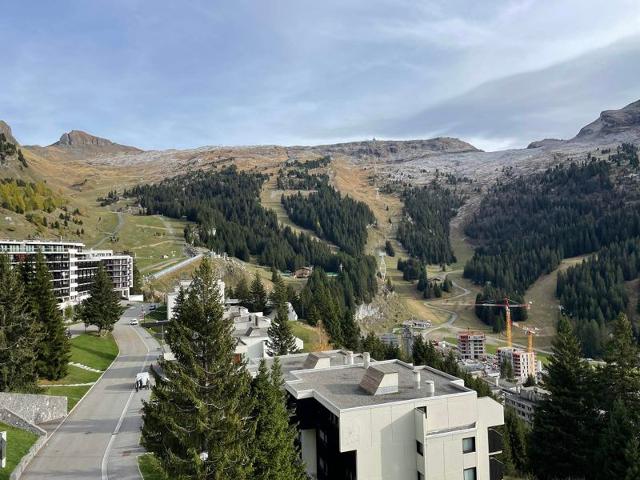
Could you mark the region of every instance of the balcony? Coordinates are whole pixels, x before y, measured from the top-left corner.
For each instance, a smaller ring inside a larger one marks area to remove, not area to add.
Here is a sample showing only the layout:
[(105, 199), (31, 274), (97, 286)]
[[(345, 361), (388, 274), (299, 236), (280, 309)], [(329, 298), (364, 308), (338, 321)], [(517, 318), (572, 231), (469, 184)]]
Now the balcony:
[(489, 428), (488, 433), (489, 455), (493, 455), (501, 453), (503, 448), (503, 441), (502, 434), (494, 428)]
[(502, 480), (504, 472), (504, 465), (498, 460), (494, 457), (490, 457), (490, 480)]

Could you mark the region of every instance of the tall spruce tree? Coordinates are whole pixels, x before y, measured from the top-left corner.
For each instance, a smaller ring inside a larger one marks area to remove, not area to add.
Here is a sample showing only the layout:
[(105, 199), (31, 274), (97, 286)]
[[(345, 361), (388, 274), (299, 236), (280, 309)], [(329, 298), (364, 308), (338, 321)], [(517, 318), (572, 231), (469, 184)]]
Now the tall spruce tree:
[(114, 324), (118, 321), (124, 310), (120, 304), (120, 297), (113, 287), (113, 283), (102, 264), (99, 264), (96, 275), (89, 291), (90, 297), (83, 302), (81, 312), (81, 318), (86, 325), (93, 325), (97, 326), (100, 334), (104, 331), (112, 332)]
[(256, 272), (253, 280), (250, 287), (250, 307), (253, 312), (261, 312), (265, 311), (267, 304), (267, 294), (265, 288), (263, 284), (260, 276), (258, 272)]
[(512, 408), (506, 407), (504, 411), (504, 417), (503, 436), (504, 444), (509, 448), (504, 450), (505, 464), (505, 469), (507, 474), (512, 475), (523, 476), (527, 472), (529, 467), (528, 456), (528, 428), (524, 423), (516, 414)]
[(138, 268), (136, 260), (134, 258), (133, 265), (133, 283), (131, 289), (131, 294), (137, 295), (142, 294), (142, 277)]
[(531, 437), (529, 454), (534, 474), (541, 480), (561, 478), (589, 478), (591, 474), (590, 460), (593, 455), (594, 436), (597, 431), (597, 410), (594, 405), (594, 395), (595, 389), (593, 371), (581, 357), (580, 345), (575, 336), (568, 319), (561, 317), (558, 323), (557, 335), (553, 343), (553, 354), (548, 366), (548, 372), (543, 378), (543, 385), (551, 394), (538, 403)]
[(237, 362), (234, 354), (235, 342), (232, 336), (233, 320), (223, 318), (223, 307), (209, 260), (205, 259), (195, 273), (189, 292), (181, 298), (174, 319), (167, 328), (167, 341), (176, 357), (175, 361), (159, 360), (166, 378), (157, 378), (150, 402), (144, 402), (143, 413), (142, 444), (161, 460), (164, 469), (171, 478), (208, 480), (247, 479), (253, 478), (251, 471), (252, 455), (248, 443), (255, 433), (250, 417), (250, 379), (243, 362)]
[(261, 361), (257, 376), (253, 379), (251, 389), (253, 404), (252, 417), (255, 423), (255, 437), (252, 443), (254, 450), (252, 480), (303, 480), (307, 478), (297, 445), (297, 434), (295, 426), (291, 425), (289, 412), (287, 408), (282, 376), (279, 361), (276, 357), (270, 372), (267, 368), (265, 360)]
[(36, 388), (37, 375), (36, 364), (36, 347), (40, 338), (39, 327), (28, 307), (28, 299), (25, 293), (23, 283), (17, 271), (12, 268), (6, 255), (0, 255), (0, 391), (30, 391)]
[(606, 416), (606, 422), (601, 431), (597, 449), (595, 449), (595, 462), (593, 462), (594, 471), (589, 478), (616, 479), (623, 479), (627, 477), (628, 472), (632, 471), (638, 464), (629, 455), (628, 445), (633, 439), (638, 437), (639, 433), (633, 418), (635, 415), (627, 409), (625, 403), (621, 400), (616, 400)]
[(249, 289), (246, 277), (242, 275), (236, 286), (235, 293), (236, 297), (241, 305), (247, 308), (251, 308), (251, 295)]
[(640, 351), (637, 343), (633, 336), (633, 331), (631, 323), (625, 314), (621, 312), (616, 319), (611, 338), (607, 344), (605, 356), (606, 366), (602, 369), (601, 382), (602, 386), (601, 390), (604, 394), (604, 403), (603, 407), (605, 411), (610, 410), (616, 400), (622, 401), (635, 423), (640, 427)]
[(269, 355), (273, 356), (278, 355), (284, 355), (297, 352), (297, 348), (291, 326), (288, 319), (287, 289), (281, 277), (276, 272), (274, 276), (274, 289), (271, 296), (271, 301), (276, 314), (271, 324), (268, 329), (268, 336), (267, 347)]
[(356, 351), (360, 351), (360, 329), (355, 319), (354, 312), (350, 309), (346, 309), (344, 321), (342, 326), (343, 334), (343, 343), (345, 347), (351, 350)]
[(48, 268), (43, 254), (39, 251), (35, 259), (32, 272), (28, 279), (27, 290), (29, 301), (29, 307), (34, 317), (35, 321), (39, 323), (42, 339), (37, 346), (37, 371), (39, 376), (51, 380), (57, 380), (67, 375), (70, 350), (70, 344), (65, 332), (62, 312), (58, 307), (58, 303), (53, 291), (52, 277)]

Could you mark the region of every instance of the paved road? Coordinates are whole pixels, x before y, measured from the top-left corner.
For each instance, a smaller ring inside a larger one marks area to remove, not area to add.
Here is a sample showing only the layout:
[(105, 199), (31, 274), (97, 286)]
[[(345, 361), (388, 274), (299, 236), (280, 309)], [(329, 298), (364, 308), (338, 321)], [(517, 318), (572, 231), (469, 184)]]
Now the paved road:
[(120, 354), (100, 380), (62, 424), (31, 463), (22, 478), (26, 480), (58, 479), (65, 480), (112, 480), (140, 479), (136, 457), (143, 451), (139, 445), (141, 418), (141, 399), (149, 397), (149, 391), (135, 392), (132, 387), (134, 376), (159, 355), (159, 345), (144, 329), (127, 325), (129, 320), (140, 316), (141, 306), (137, 305), (129, 308), (114, 329), (114, 336), (119, 346)]
[(172, 272), (182, 268), (189, 264), (194, 262), (203, 256), (203, 254), (198, 254), (198, 255), (186, 259), (172, 266), (168, 267), (148, 276), (154, 279), (157, 279)]

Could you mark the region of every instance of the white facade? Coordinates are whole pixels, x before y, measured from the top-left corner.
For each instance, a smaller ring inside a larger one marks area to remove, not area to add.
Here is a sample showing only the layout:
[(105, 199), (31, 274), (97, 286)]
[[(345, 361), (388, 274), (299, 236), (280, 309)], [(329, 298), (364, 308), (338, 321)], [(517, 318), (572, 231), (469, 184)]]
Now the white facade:
[(308, 473), (317, 479), (382, 480), (413, 480), (418, 479), (441, 480), (471, 478), (485, 480), (501, 478), (501, 464), (493, 457), (501, 451), (500, 435), (491, 428), (503, 424), (503, 407), (489, 397), (478, 398), (476, 392), (464, 386), (463, 381), (428, 367), (414, 367), (398, 360), (370, 363), (365, 358), (364, 363), (290, 372), (292, 377), (284, 386), (295, 400), (301, 437), (302, 455), (306, 462)]
[(121, 294), (123, 298), (129, 298), (130, 289), (133, 284), (133, 259), (130, 255), (116, 254), (111, 250), (98, 250), (86, 249), (83, 243), (77, 242), (26, 240), (22, 241), (8, 240), (0, 240), (0, 254), (8, 255), (13, 266), (25, 262), (31, 262), (39, 251), (43, 253), (52, 278), (54, 292), (60, 303), (61, 308), (78, 304), (88, 298), (91, 285), (99, 264), (103, 266), (113, 282), (115, 290)]
[(504, 392), (504, 398), (505, 406), (512, 408), (520, 418), (529, 424), (532, 425), (537, 403), (550, 393), (548, 391), (536, 386), (526, 387), (517, 386), (517, 387)]
[(529, 352), (513, 347), (502, 347), (498, 349), (498, 356), (501, 364), (506, 361), (510, 363), (513, 369), (514, 376), (517, 382), (525, 382), (530, 375), (535, 377), (537, 362), (536, 364), (535, 352)]

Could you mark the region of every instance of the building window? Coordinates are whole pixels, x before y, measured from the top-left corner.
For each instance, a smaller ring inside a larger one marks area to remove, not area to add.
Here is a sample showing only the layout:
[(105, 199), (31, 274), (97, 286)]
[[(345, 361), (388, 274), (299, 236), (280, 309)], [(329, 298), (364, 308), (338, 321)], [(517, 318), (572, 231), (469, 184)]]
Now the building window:
[(475, 437), (469, 437), (463, 439), (462, 444), (463, 449), (463, 453), (468, 453), (475, 452), (476, 448), (475, 447)]
[(321, 443), (326, 444), (328, 440), (326, 432), (324, 430), (320, 429), (319, 431), (318, 429), (318, 435), (321, 442)]
[(476, 469), (477, 468), (474, 467), (470, 468), (464, 469), (463, 474), (463, 480), (476, 480)]
[(417, 472), (417, 479), (419, 480), (423, 480), (425, 479), (424, 475), (420, 472)]
[(416, 441), (417, 451), (418, 454), (423, 455), (424, 455), (424, 448), (423, 444), (419, 441)]

